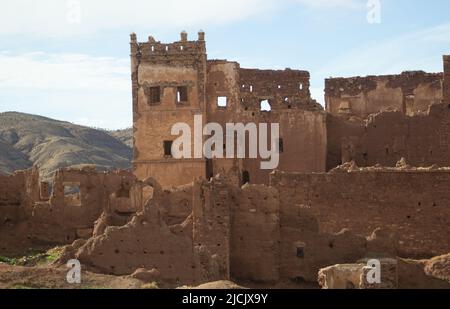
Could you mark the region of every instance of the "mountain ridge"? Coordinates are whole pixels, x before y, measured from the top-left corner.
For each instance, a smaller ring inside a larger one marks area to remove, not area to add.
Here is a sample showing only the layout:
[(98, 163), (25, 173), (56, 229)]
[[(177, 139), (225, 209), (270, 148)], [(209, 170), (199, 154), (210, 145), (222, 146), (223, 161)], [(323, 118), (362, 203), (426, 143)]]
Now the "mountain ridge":
[(49, 178), (57, 170), (61, 168), (88, 164), (97, 166), (99, 170), (127, 169), (131, 168), (132, 152), (132, 129), (110, 131), (82, 126), (38, 115), (15, 112), (1, 112), (0, 117), (0, 172), (4, 174), (10, 174), (17, 170), (26, 169), (35, 165), (39, 167), (44, 178)]

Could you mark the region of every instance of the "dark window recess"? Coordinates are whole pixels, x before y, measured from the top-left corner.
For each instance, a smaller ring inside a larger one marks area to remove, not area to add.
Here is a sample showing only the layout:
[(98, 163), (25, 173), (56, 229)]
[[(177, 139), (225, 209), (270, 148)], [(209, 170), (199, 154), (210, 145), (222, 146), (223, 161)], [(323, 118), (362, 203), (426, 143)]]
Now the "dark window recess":
[(305, 255), (304, 248), (302, 247), (298, 247), (297, 250), (296, 254), (298, 258), (302, 258), (303, 259)]
[(177, 87), (177, 103), (181, 103), (188, 102), (188, 90), (186, 86), (179, 86), (181, 87)]
[(172, 157), (172, 146), (173, 142), (171, 141), (164, 141), (164, 156), (171, 157)]
[(248, 171), (244, 171), (242, 174), (242, 183), (243, 185), (249, 183), (250, 183), (250, 173)]
[(207, 159), (209, 160), (206, 160), (206, 174), (209, 180), (210, 179), (214, 177), (213, 162), (211, 159)]
[(279, 141), (279, 146), (278, 144), (279, 148), (279, 153), (283, 153), (284, 151), (284, 143), (283, 138), (280, 138)]
[(161, 92), (160, 87), (150, 87), (149, 90), (149, 103), (151, 104), (155, 104), (160, 103)]

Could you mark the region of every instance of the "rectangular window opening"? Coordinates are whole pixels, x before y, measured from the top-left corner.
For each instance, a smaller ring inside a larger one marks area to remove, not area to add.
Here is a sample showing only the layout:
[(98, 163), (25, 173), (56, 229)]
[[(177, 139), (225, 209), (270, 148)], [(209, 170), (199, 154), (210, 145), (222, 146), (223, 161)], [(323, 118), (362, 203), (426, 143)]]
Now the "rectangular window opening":
[(160, 103), (161, 91), (160, 87), (150, 87), (149, 90), (149, 103), (151, 104), (155, 104)]
[(164, 156), (167, 157), (172, 157), (172, 147), (173, 141), (164, 141), (164, 146), (163, 144), (164, 150)]
[(81, 205), (81, 194), (80, 183), (65, 183), (63, 184), (64, 188), (64, 201), (66, 206), (71, 206), (80, 207)]
[(181, 87), (177, 87), (177, 103), (184, 103), (188, 102), (188, 91), (186, 86), (179, 86)]

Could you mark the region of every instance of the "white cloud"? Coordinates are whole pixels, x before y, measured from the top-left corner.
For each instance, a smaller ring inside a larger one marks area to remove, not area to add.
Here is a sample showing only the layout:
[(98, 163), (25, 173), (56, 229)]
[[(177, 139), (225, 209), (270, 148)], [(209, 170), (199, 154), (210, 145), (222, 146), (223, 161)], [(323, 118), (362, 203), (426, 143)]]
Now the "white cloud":
[(307, 7), (314, 9), (333, 9), (337, 8), (350, 9), (358, 9), (362, 7), (365, 7), (365, 5), (367, 1), (361, 0), (293, 0), (295, 1), (306, 6)]
[[(94, 33), (101, 30), (122, 29), (130, 32), (140, 28), (148, 29), (155, 28), (180, 28), (197, 26), (202, 28), (206, 25), (228, 23), (244, 19), (264, 13), (270, 12), (276, 6), (278, 1), (274, 0), (195, 0), (188, 1), (182, 0), (132, 0), (122, 1), (100, 0), (16, 0), (12, 1), (3, 1), (0, 5), (0, 34), (35, 34), (48, 36), (77, 34), (78, 33)], [(78, 23), (78, 14), (80, 18)]]
[(51, 90), (58, 89), (62, 90), (93, 89), (102, 89), (106, 88), (123, 90), (129, 86), (130, 67), (128, 59), (121, 59), (109, 57), (93, 57), (82, 54), (50, 54), (42, 52), (34, 52), (23, 54), (11, 54), (3, 51), (0, 55), (0, 88), (11, 88), (46, 89)]
[(52, 54), (41, 52), (36, 52), (24, 54), (14, 54), (0, 51), (0, 111), (18, 111), (37, 114), (44, 114), (50, 117), (96, 127), (113, 128), (123, 128), (131, 126), (131, 81), (129, 60), (109, 57), (94, 57), (82, 54)]

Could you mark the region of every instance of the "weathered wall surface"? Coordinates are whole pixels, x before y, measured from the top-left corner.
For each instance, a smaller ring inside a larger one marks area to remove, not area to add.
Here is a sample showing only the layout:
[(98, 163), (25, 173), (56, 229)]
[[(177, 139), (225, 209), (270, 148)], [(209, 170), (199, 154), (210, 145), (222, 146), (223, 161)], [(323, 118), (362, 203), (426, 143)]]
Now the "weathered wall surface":
[(372, 166), (379, 164), (386, 166), (394, 166), (403, 156), (412, 166), (429, 166), (436, 164), (443, 166), (450, 166), (450, 121), (450, 109), (447, 104), (436, 104), (431, 106), (427, 114), (410, 117), (404, 115), (400, 112), (384, 112), (373, 115), (366, 121), (355, 119), (347, 119), (338, 116), (328, 115), (327, 120), (327, 149), (327, 169), (329, 170), (343, 163), (353, 160), (360, 166)]
[(444, 62), (444, 89), (443, 91), (444, 103), (449, 103), (450, 101), (450, 55), (445, 55), (443, 56)]
[(245, 185), (241, 190), (237, 190), (234, 195), (235, 201), (232, 214), (231, 247), (231, 278), (265, 282), (275, 282), (280, 279), (279, 268), (280, 249), (281, 237), (280, 233), (279, 200), (278, 191), (273, 188), (261, 185)]
[(35, 168), (30, 170), (19, 171), (9, 176), (0, 175), (0, 228), (8, 226), (12, 224), (16, 224), (24, 220), (31, 210), (30, 203), (34, 200), (39, 199), (39, 171)]
[[(209, 178), (219, 173), (232, 177), (234, 184), (241, 184), (244, 174), (250, 174), (250, 182), (256, 184), (268, 184), (270, 171), (261, 170), (259, 159), (248, 160), (215, 158), (210, 160), (200, 159), (187, 159), (177, 160), (168, 155), (163, 146), (165, 141), (173, 141), (176, 137), (171, 135), (171, 127), (177, 123), (186, 123), (194, 131), (194, 114), (203, 116), (203, 126), (207, 123), (219, 123), (225, 131), (226, 123), (279, 123), (284, 151), (281, 155), (281, 162), (278, 168), (298, 172), (325, 171), (326, 136), (325, 115), (321, 106), (310, 97), (309, 72), (288, 69), (279, 71), (271, 70), (241, 69), (238, 63), (224, 60), (206, 60), (206, 51), (204, 34), (200, 32), (198, 41), (187, 41), (186, 34), (182, 34), (181, 41), (168, 44), (157, 43), (151, 36), (148, 42), (138, 43), (134, 34), (131, 39), (134, 123), (134, 172), (140, 181), (150, 176), (154, 177), (165, 187), (188, 184), (198, 177)], [(187, 97), (185, 102), (177, 102), (178, 98), (177, 91), (181, 87), (187, 87)], [(271, 107), (269, 111), (262, 110), (262, 102)]]
[[(306, 172), (320, 172), (325, 170), (326, 142), (326, 127), (325, 114), (320, 106), (311, 99), (309, 89), (309, 73), (304, 71), (289, 70), (279, 71), (248, 69), (241, 69), (238, 63), (219, 60), (208, 61), (207, 102), (207, 121), (218, 123), (224, 128), (227, 123), (260, 124), (279, 124), (282, 144), (278, 169), (287, 171)], [(248, 173), (251, 184), (268, 184), (271, 170), (261, 170), (261, 157), (255, 159), (230, 160), (226, 159), (213, 159), (211, 169), (208, 173), (208, 177), (218, 173), (222, 173), (234, 179), (234, 183), (243, 183), (243, 173)], [(272, 109), (268, 111), (261, 111), (261, 101), (267, 101)], [(227, 97), (227, 106), (218, 106), (218, 97)], [(250, 146), (247, 138), (246, 149)], [(260, 141), (258, 137), (258, 146)]]
[[(134, 217), (132, 221), (125, 226), (117, 227), (107, 227), (104, 233), (92, 238), (79, 249), (76, 255), (82, 262), (104, 272), (118, 275), (131, 274), (137, 269), (144, 268), (156, 273), (155, 281), (161, 280), (178, 284), (195, 283), (201, 283), (230, 278), (230, 219), (229, 187), (218, 178), (211, 182), (197, 181), (189, 188), (185, 186), (183, 190), (163, 191), (159, 185), (152, 180), (154, 188), (153, 197), (146, 206), (143, 212)], [(190, 199), (191, 211), (181, 224), (170, 224), (171, 217), (166, 215), (168, 210), (164, 208), (174, 199), (178, 199), (191, 192)]]
[(35, 243), (64, 244), (70, 243), (79, 238), (88, 238), (92, 236), (95, 222), (105, 210), (113, 216), (118, 216), (129, 220), (131, 215), (140, 210), (133, 205), (140, 205), (133, 200), (138, 201), (132, 188), (135, 182), (134, 175), (126, 171), (120, 171), (108, 173), (98, 172), (89, 167), (84, 169), (63, 169), (56, 172), (50, 193), (49, 183), (39, 183), (40, 176), (37, 168), (19, 172), (9, 177), (0, 177), (1, 188), (0, 199), (1, 203), (0, 210), (0, 227), (3, 231), (0, 236), (6, 236), (5, 241), (19, 244), (24, 241)]
[[(304, 174), (275, 172), (272, 176), (272, 186), (258, 185), (246, 185), (241, 188), (229, 183), (225, 177), (217, 176), (210, 181), (197, 181), (191, 185), (168, 191), (164, 190), (152, 179), (147, 184), (153, 187), (153, 198), (145, 203), (144, 211), (133, 218), (131, 222), (123, 226), (106, 227), (78, 249), (76, 255), (83, 263), (103, 272), (120, 275), (131, 274), (142, 268), (153, 275), (151, 280), (185, 284), (200, 283), (224, 279), (249, 280), (255, 282), (277, 282), (281, 281), (312, 282), (317, 281), (317, 273), (321, 268), (338, 263), (352, 263), (363, 258), (408, 257), (425, 257), (437, 255), (450, 249), (448, 201), (450, 173), (448, 169), (429, 170), (404, 167), (396, 169), (380, 168), (358, 169), (353, 164), (327, 173)], [(173, 203), (179, 206), (172, 210)]]
[(260, 109), (260, 102), (267, 99), (273, 110), (280, 109), (295, 109), (300, 108), (305, 109), (320, 110), (322, 109), (318, 103), (311, 99), (310, 90), (310, 76), (309, 72), (296, 70), (287, 69), (283, 71), (250, 69), (240, 69), (239, 74), (239, 87), (241, 95), (241, 102), (245, 109)]
[(450, 174), (448, 170), (425, 171), (413, 170), (397, 170), (375, 169), (369, 170), (358, 170), (353, 172), (345, 170), (326, 174), (294, 174), (278, 173), (274, 174), (271, 180), (273, 186), (279, 190), (281, 203), (294, 207), (310, 209), (313, 215), (319, 219), (320, 231), (330, 233), (338, 232), (344, 228), (348, 228), (359, 235), (370, 235), (375, 229), (380, 228), (397, 234), (398, 239), (397, 248), (399, 255), (407, 257), (429, 257), (449, 252), (450, 248), (449, 210), (448, 203)]
[(417, 113), (426, 112), (429, 106), (433, 104), (440, 103), (443, 97), (443, 74), (439, 73), (427, 73), (420, 71), (404, 72), (399, 75), (373, 76), (346, 78), (334, 78), (326, 79), (325, 84), (325, 92), (326, 110), (333, 115), (347, 115), (365, 118), (369, 115), (387, 110), (396, 110), (401, 112), (406, 115), (413, 115)]
[(231, 203), (230, 188), (223, 178), (217, 177), (210, 182), (195, 182), (193, 192), (193, 248), (196, 273), (196, 280), (202, 282), (210, 282), (223, 279), (230, 280), (230, 267)]
[[(93, 170), (64, 169), (56, 172), (53, 185), (53, 193), (48, 201), (35, 202), (33, 206), (33, 215), (31, 219), (31, 224), (34, 236), (38, 240), (43, 240), (53, 243), (66, 243), (71, 242), (78, 238), (89, 238), (92, 234), (95, 222), (105, 210), (120, 215), (128, 216), (139, 210), (131, 208), (132, 202), (131, 188), (135, 181), (134, 177), (131, 173), (124, 171), (109, 173), (98, 173)], [(68, 188), (75, 188), (73, 194)]]
[(139, 180), (143, 180), (151, 176), (157, 178), (160, 183), (166, 187), (182, 185), (192, 182), (195, 178), (205, 176), (206, 163), (204, 159), (197, 159), (175, 160), (165, 152), (164, 143), (176, 139), (171, 134), (172, 125), (180, 122), (188, 124), (193, 130), (194, 126), (194, 115), (204, 115), (205, 110), (206, 51), (203, 33), (199, 33), (199, 41), (187, 41), (187, 37), (183, 35), (180, 41), (170, 44), (163, 44), (150, 37), (147, 43), (138, 43), (134, 34), (131, 38), (132, 76), (133, 90), (134, 148), (134, 171)]

